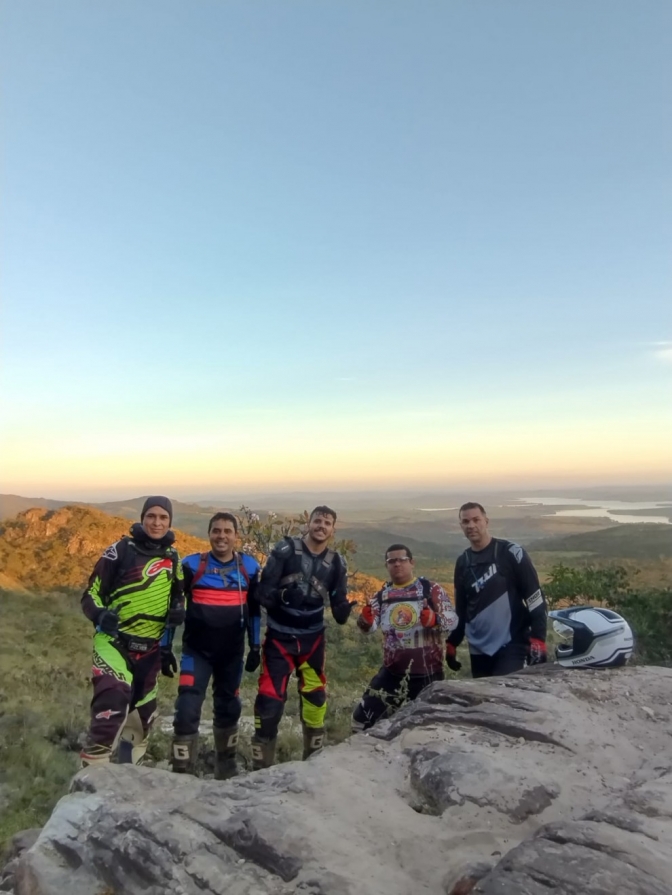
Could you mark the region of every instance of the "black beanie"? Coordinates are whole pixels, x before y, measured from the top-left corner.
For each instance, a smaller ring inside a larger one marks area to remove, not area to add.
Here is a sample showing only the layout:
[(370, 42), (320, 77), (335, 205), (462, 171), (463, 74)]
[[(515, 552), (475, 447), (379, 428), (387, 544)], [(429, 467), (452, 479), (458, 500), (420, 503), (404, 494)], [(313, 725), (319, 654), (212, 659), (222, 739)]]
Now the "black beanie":
[(141, 521), (143, 521), (145, 515), (151, 507), (157, 506), (167, 511), (170, 518), (170, 524), (172, 524), (173, 514), (172, 504), (169, 498), (162, 496), (151, 496), (146, 499), (141, 512)]

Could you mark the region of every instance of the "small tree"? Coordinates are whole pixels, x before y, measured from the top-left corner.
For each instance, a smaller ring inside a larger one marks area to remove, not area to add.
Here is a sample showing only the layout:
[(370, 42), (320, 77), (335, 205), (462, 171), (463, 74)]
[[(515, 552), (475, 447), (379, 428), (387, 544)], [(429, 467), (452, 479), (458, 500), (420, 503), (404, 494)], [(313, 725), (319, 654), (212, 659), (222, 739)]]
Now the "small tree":
[(548, 581), (544, 585), (544, 592), (551, 609), (561, 606), (569, 606), (583, 603), (590, 604), (602, 604), (617, 595), (625, 593), (628, 588), (628, 574), (626, 569), (620, 566), (596, 567), (590, 565), (580, 568), (572, 568), (560, 563), (552, 567)]
[(641, 663), (657, 665), (672, 666), (672, 589), (633, 588), (624, 593), (616, 594), (606, 601), (608, 606), (623, 616), (632, 627), (635, 637), (636, 656)]
[[(308, 510), (297, 516), (281, 516), (273, 512), (267, 513), (264, 518), (243, 504), (239, 511), (240, 526), (239, 531), (242, 546), (242, 550), (253, 555), (262, 566), (276, 543), (286, 536), (301, 537), (306, 532), (309, 519)], [(357, 549), (354, 541), (347, 539), (341, 539), (333, 543), (333, 549), (337, 551), (348, 561), (353, 557)], [(356, 570), (351, 570), (349, 576), (352, 587), (357, 574)]]

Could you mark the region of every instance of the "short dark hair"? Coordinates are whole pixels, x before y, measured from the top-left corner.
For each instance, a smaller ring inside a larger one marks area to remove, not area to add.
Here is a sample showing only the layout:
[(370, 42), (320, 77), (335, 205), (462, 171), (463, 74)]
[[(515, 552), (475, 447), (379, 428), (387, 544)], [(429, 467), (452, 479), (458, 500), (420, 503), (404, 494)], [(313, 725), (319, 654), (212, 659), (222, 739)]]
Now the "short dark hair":
[(238, 532), (238, 520), (233, 514), (226, 512), (217, 512), (210, 520), (208, 526), (208, 534), (209, 534), (215, 522), (220, 521), (230, 521), (233, 525), (236, 535)]
[(394, 544), (386, 549), (385, 554), (385, 559), (387, 562), (388, 555), (390, 552), (395, 551), (402, 550), (406, 551), (408, 558), (412, 561), (413, 557), (411, 550), (404, 544)]
[(334, 523), (335, 523), (337, 519), (337, 515), (335, 511), (331, 508), (325, 505), (315, 507), (310, 513), (309, 520), (311, 520), (316, 515), (320, 515), (329, 516), (333, 517)]
[(463, 511), (470, 510), (478, 509), (483, 515), (487, 515), (485, 509), (480, 503), (476, 502), (467, 502), (462, 505), (459, 509), (458, 515), (458, 519)]

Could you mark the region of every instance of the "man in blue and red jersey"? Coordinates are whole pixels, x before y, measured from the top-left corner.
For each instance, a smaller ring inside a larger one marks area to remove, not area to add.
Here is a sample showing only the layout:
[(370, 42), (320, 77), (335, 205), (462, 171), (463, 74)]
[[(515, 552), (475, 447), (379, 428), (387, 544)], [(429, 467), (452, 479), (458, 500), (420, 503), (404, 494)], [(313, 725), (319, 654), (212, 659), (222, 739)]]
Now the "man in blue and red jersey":
[(425, 578), (416, 576), (411, 550), (403, 544), (393, 544), (386, 550), (385, 561), (390, 579), (363, 609), (357, 620), (358, 627), (367, 634), (381, 629), (383, 636), (383, 666), (372, 679), (353, 713), (352, 724), (354, 732), (365, 730), (374, 725), (379, 719), (390, 716), (406, 701), (414, 700), (424, 688), (433, 682), (443, 680), (443, 640), (459, 623), (448, 595), (440, 585)]
[[(236, 751), (241, 704), (238, 693), (242, 676), (246, 630), (250, 648), (244, 668), (250, 673), (260, 665), (260, 607), (255, 594), (259, 575), (259, 565), (253, 557), (236, 551), (238, 523), (232, 514), (220, 511), (209, 522), (210, 552), (188, 555), (182, 562), (187, 608), (183, 640), (178, 693), (175, 707), (172, 764), (174, 772), (186, 772), (192, 766), (196, 753), (201, 712), (209, 681), (213, 679), (215, 762), (215, 779), (226, 779), (237, 774)], [(170, 664), (172, 653), (166, 648), (166, 663)], [(177, 669), (166, 668), (164, 673)]]

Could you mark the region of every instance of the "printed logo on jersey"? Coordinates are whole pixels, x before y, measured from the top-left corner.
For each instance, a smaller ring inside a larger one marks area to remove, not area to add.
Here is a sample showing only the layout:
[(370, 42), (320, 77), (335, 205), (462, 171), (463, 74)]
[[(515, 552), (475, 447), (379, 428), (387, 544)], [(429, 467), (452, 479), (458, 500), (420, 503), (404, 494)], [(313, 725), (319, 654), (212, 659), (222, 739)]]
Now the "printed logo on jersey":
[(118, 710), (106, 710), (96, 714), (95, 717), (97, 719), (105, 719), (109, 720), (113, 716), (122, 713)]
[(521, 562), (523, 558), (523, 548), (513, 542), (508, 548), (516, 560), (517, 564)]
[(390, 622), (396, 629), (405, 630), (413, 627), (416, 623), (418, 619), (416, 608), (412, 605), (407, 603), (401, 603), (395, 605), (390, 611)]
[(116, 542), (109, 546), (102, 555), (102, 558), (106, 559), (115, 560), (118, 558), (118, 553), (117, 546), (118, 542)]
[(161, 558), (163, 559), (154, 560), (145, 567), (144, 574), (149, 577), (155, 577), (163, 570), (171, 571), (173, 568), (173, 563), (171, 559), (167, 558)]
[(528, 610), (532, 611), (542, 604), (543, 600), (542, 593), (540, 589), (538, 589), (528, 598), (527, 602)]
[(493, 563), (483, 575), (476, 579), (470, 586), (475, 589), (477, 593), (481, 591), (486, 583), (497, 573), (497, 566)]

